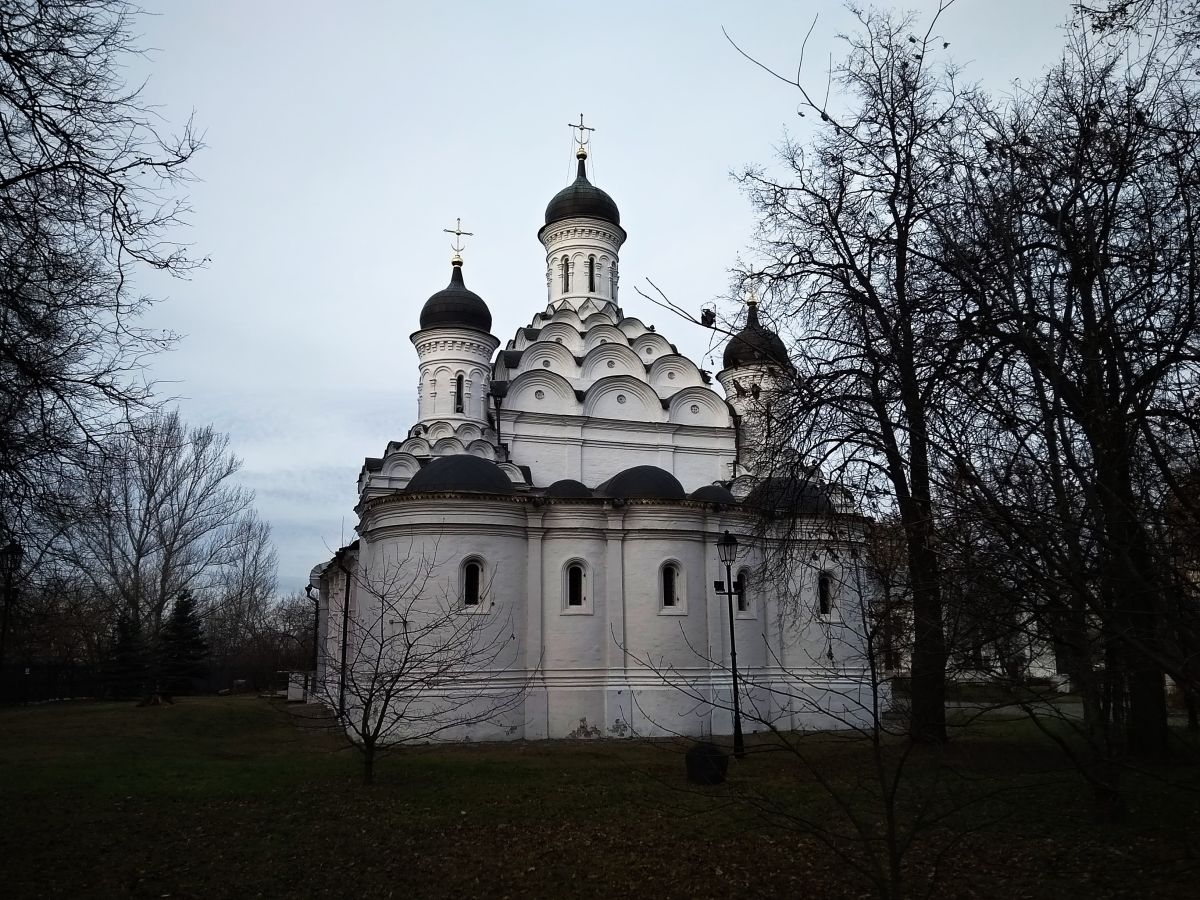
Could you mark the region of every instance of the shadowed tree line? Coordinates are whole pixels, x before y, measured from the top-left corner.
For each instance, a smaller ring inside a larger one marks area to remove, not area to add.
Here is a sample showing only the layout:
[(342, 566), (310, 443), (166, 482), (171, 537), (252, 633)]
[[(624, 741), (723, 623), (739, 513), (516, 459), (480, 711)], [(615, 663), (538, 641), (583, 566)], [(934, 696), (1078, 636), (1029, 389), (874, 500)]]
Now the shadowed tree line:
[[(1041, 78), (997, 98), (968, 83), (950, 60), (949, 0), (928, 18), (867, 9), (827, 83), (772, 73), (798, 90), (801, 136), (786, 138), (777, 165), (744, 170), (739, 178), (758, 216), (757, 255), (738, 272), (738, 291), (754, 286), (788, 345), (795, 376), (784, 372), (754, 401), (770, 438), (756, 454), (760, 473), (771, 477), (824, 476), (830, 497), (848, 498), (874, 521), (860, 563), (870, 574), (869, 609), (853, 629), (867, 649), (875, 696), (904, 697), (907, 741), (935, 748), (954, 736), (946, 715), (948, 684), (979, 679), (1008, 691), (995, 702), (1023, 709), (1074, 763), (1106, 817), (1125, 815), (1122, 780), (1131, 767), (1189, 751), (1169, 726), (1168, 689), (1177, 693), (1195, 729), (1200, 615), (1196, 558), (1200, 420), (1200, 62), (1195, 45), (1196, 5), (1158, 0), (1076, 11), (1060, 59)], [(904, 773), (911, 750), (885, 715), (863, 732), (879, 750), (876, 817), (887, 834), (864, 830), (881, 850), (868, 870), (882, 897), (903, 895), (904, 834), (939, 819), (937, 804), (905, 819), (892, 800), (912, 786)], [(815, 568), (795, 555), (807, 520), (776, 508), (758, 525), (759, 538), (776, 555), (764, 572)], [(1030, 668), (1064, 675), (1082, 715), (1064, 715), (1049, 691), (1030, 690)], [(950, 815), (978, 800), (956, 796), (940, 812)], [(776, 743), (805, 758), (788, 736)]]
[(284, 630), (270, 606), (275, 565), (268, 527), (253, 515), (251, 494), (235, 485), (239, 463), (229, 451), (227, 438), (208, 428), (190, 428), (168, 411), (145, 369), (151, 356), (174, 345), (175, 335), (141, 326), (140, 317), (156, 300), (138, 291), (138, 275), (152, 270), (183, 276), (204, 262), (173, 237), (190, 212), (183, 191), (201, 141), (189, 122), (175, 135), (123, 75), (141, 53), (136, 32), (139, 10), (122, 0), (1, 0), (0, 5), (0, 541), (23, 549), (5, 607), (6, 629), (0, 652), (0, 696), (11, 699), (134, 691), (148, 701), (201, 676), (201, 627), (209, 669), (239, 667), (250, 681), (265, 681), (265, 658), (283, 659)]

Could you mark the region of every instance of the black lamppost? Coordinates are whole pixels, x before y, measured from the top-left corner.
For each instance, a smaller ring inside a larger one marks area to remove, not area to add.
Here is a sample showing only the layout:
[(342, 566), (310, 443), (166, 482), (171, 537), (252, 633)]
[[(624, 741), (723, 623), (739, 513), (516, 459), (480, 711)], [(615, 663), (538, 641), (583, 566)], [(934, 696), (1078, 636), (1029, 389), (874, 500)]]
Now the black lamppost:
[(0, 550), (0, 575), (3, 581), (3, 602), (2, 623), (0, 623), (0, 680), (4, 679), (5, 653), (10, 615), (10, 609), (15, 593), (14, 579), (20, 568), (23, 555), (23, 547), (13, 539), (8, 544)]
[(729, 626), (734, 722), (734, 756), (738, 759), (744, 758), (745, 752), (741, 725), (735, 630), (734, 599), (740, 595), (740, 587), (736, 586), (732, 580), (731, 567), (737, 556), (738, 544), (737, 538), (729, 530), (725, 530), (717, 542), (718, 553), (721, 563), (725, 566), (726, 582), (716, 582), (715, 587), (718, 594), (723, 594), (727, 597)]
[(320, 625), (320, 602), (319, 595), (314, 595), (315, 587), (310, 583), (305, 585), (304, 589), (308, 598), (314, 605), (313, 640), (312, 660), (311, 664), (312, 672), (311, 676), (310, 695), (315, 694), (318, 663), (319, 631)]

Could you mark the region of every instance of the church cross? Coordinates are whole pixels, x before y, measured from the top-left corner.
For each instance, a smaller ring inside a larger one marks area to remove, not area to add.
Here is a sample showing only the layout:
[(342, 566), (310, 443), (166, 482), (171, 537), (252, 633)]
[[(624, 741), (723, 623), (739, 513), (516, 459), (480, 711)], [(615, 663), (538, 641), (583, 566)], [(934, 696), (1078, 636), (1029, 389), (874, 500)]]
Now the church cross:
[(596, 128), (584, 125), (584, 116), (581, 112), (579, 124), (568, 123), (569, 127), (578, 132), (575, 139), (580, 149), (585, 148), (590, 138), (587, 132), (594, 132)]
[(443, 229), (444, 233), (449, 233), (455, 235), (456, 239), (451, 248), (455, 251), (456, 256), (460, 255), (464, 248), (461, 241), (462, 236), (473, 236), (473, 233), (461, 230), (461, 218), (456, 218), (456, 225), (455, 229)]

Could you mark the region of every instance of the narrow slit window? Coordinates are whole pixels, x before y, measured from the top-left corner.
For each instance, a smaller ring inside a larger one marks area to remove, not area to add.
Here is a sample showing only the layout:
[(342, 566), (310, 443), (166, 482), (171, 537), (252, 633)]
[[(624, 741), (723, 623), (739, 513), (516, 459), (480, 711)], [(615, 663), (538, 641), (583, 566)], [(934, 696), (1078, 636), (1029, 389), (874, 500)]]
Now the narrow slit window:
[(663, 567), (662, 572), (662, 604), (664, 608), (673, 608), (677, 606), (678, 602), (677, 590), (678, 584), (678, 573), (674, 565), (668, 565)]
[(822, 616), (827, 616), (831, 614), (832, 608), (832, 579), (830, 574), (826, 572), (822, 572), (818, 579), (818, 593), (819, 611)]
[(738, 574), (735, 584), (737, 609), (740, 612), (745, 612), (749, 610), (749, 599), (748, 595), (749, 581), (748, 571), (742, 569)]
[(456, 378), (455, 400), (455, 413), (462, 413), (464, 410), (464, 376), (460, 374)]
[(569, 567), (567, 575), (568, 589), (567, 607), (582, 607), (584, 603), (584, 571), (582, 565), (574, 564)]
[(566, 293), (570, 291), (570, 273), (569, 260), (567, 256), (561, 258), (562, 293)]
[(596, 293), (596, 262), (594, 256), (589, 256), (588, 263), (588, 289), (589, 293)]
[(478, 562), (468, 562), (464, 570), (464, 595), (463, 602), (465, 606), (478, 606), (480, 601), (481, 567)]

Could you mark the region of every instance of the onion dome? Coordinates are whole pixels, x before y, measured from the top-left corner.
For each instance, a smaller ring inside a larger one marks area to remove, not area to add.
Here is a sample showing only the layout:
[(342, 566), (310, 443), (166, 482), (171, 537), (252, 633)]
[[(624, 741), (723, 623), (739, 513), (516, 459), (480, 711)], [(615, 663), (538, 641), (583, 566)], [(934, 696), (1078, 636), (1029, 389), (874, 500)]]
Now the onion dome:
[(748, 313), (746, 326), (729, 340), (724, 352), (723, 361), (725, 369), (758, 364), (779, 366), (789, 371), (793, 370), (786, 348), (779, 336), (761, 324), (758, 314), (757, 302), (752, 299), (747, 303)]
[(680, 500), (685, 499), (685, 492), (679, 481), (670, 473), (660, 467), (649, 465), (633, 466), (617, 474), (597, 488), (597, 492), (612, 498), (637, 499), (665, 499)]
[(569, 499), (582, 499), (594, 497), (593, 491), (580, 482), (572, 479), (562, 479), (551, 484), (545, 491), (545, 496), (549, 497)]
[(445, 491), (511, 495), (515, 493), (514, 485), (507, 475), (492, 461), (467, 454), (458, 454), (433, 459), (413, 476), (404, 490), (408, 493)]
[(827, 486), (804, 477), (794, 476), (767, 478), (754, 487), (743, 501), (743, 505), (765, 512), (774, 512), (792, 516), (809, 515), (827, 515), (835, 512)]
[(587, 179), (585, 162), (587, 154), (585, 149), (581, 148), (577, 151), (578, 167), (577, 177), (573, 183), (557, 193), (548, 204), (545, 213), (545, 224), (549, 225), (560, 220), (577, 217), (597, 218), (618, 226), (620, 225), (620, 216), (616, 204), (607, 193), (591, 184)]
[(688, 495), (688, 499), (694, 500), (727, 504), (736, 503), (736, 499), (726, 487), (718, 484), (703, 485)]
[(452, 261), (452, 272), (450, 284), (444, 289), (430, 296), (421, 311), (419, 321), (421, 329), (444, 327), (456, 327), (469, 328), (484, 332), (490, 332), (492, 321), (490, 310), (480, 296), (466, 288), (462, 273), (462, 258), (456, 253)]

